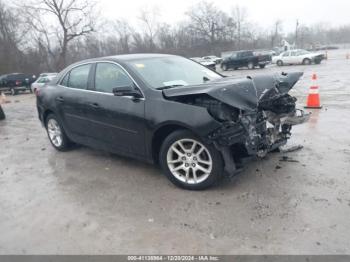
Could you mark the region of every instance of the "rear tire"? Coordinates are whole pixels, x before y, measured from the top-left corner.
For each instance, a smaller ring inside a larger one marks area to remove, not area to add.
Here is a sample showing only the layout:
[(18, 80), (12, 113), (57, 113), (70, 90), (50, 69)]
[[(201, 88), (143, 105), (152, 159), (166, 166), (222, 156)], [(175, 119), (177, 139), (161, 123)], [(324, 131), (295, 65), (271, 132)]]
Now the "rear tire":
[(283, 66), (283, 61), (282, 60), (278, 60), (277, 63), (278, 66)]
[(51, 143), (56, 150), (61, 151), (66, 151), (68, 150), (70, 146), (70, 142), (67, 136), (66, 135), (64, 130), (60, 122), (54, 114), (49, 114), (46, 118), (45, 122), (45, 126), (47, 131), (48, 137)]
[(0, 120), (4, 120), (6, 117), (4, 112), (0, 104)]
[(159, 157), (159, 162), (163, 172), (172, 183), (179, 187), (190, 190), (202, 190), (211, 187), (222, 178), (223, 170), (223, 162), (221, 154), (213, 145), (207, 144), (187, 130), (180, 130), (172, 133), (165, 139), (161, 147)]

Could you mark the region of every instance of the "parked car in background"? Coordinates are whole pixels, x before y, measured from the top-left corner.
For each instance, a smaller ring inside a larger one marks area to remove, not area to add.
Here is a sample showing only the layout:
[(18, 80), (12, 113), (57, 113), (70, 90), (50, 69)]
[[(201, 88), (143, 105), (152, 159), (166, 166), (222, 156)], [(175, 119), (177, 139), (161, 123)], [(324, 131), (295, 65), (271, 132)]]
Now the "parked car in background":
[(206, 56), (202, 57), (202, 60), (210, 62), (214, 62), (216, 64), (220, 64), (222, 62), (222, 58), (215, 56)]
[(41, 74), (35, 82), (31, 84), (31, 91), (34, 92), (39, 88), (42, 87), (54, 79), (57, 75), (57, 73), (44, 73), (46, 74)]
[(192, 60), (203, 65), (208, 68), (214, 71), (216, 71), (216, 63), (212, 61), (208, 61), (203, 59), (204, 58), (196, 57), (191, 57), (193, 58), (189, 58)]
[(321, 53), (317, 52), (311, 52), (301, 49), (297, 49), (293, 50), (290, 50), (282, 53), (278, 56), (273, 57), (272, 63), (274, 63), (278, 65), (278, 66), (299, 64), (308, 65), (312, 64), (313, 63), (318, 64), (322, 63), (320, 62), (325, 59), (325, 55)]
[(192, 58), (188, 58), (196, 62), (198, 62), (203, 58), (199, 57), (190, 57)]
[(271, 63), (272, 58), (270, 54), (256, 54), (252, 51), (236, 51), (238, 52), (234, 52), (229, 56), (224, 59), (221, 64), (221, 67), (223, 71), (228, 71), (226, 70), (232, 69), (236, 70), (243, 67), (248, 67), (248, 69), (253, 69), (256, 67), (264, 68), (267, 64)]
[(183, 188), (197, 190), (212, 186), (222, 178), (224, 174), (232, 175), (239, 172), (242, 158), (249, 156), (262, 157), (286, 143), (291, 134), (292, 126), (307, 121), (310, 116), (296, 109), (296, 99), (287, 93), (304, 73), (280, 74), (237, 78), (233, 77), (225, 77), (191, 60), (178, 56), (158, 54), (133, 54), (99, 58), (79, 62), (64, 69), (59, 75), (37, 94), (37, 106), (39, 118), (46, 129), (50, 142), (56, 150), (64, 151), (68, 149), (70, 142), (81, 144), (154, 163), (158, 163), (171, 182)]
[(29, 90), (31, 92), (30, 86), (36, 79), (34, 75), (29, 75), (21, 73), (14, 73), (10, 74), (7, 74), (0, 77), (0, 91), (10, 91), (12, 95), (16, 95), (20, 91), (25, 91)]
[(43, 72), (45, 73), (41, 73), (38, 78), (41, 77), (43, 77), (51, 75), (56, 75), (59, 73), (53, 72)]

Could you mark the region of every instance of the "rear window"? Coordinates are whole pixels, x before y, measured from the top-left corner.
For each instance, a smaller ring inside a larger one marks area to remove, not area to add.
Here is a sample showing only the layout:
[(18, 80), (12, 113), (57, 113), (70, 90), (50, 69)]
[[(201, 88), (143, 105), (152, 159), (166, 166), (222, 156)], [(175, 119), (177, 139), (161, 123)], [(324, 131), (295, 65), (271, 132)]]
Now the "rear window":
[(79, 66), (71, 70), (69, 77), (69, 79), (68, 86), (72, 88), (81, 89), (87, 89), (88, 79), (90, 69), (91, 65), (89, 64), (85, 65)]
[(91, 64), (85, 64), (87, 65), (82, 65), (74, 68), (64, 76), (64, 77), (61, 81), (60, 85), (72, 88), (79, 89), (87, 89), (88, 83), (89, 74), (91, 66)]
[(7, 78), (9, 80), (23, 80), (27, 77), (23, 74), (14, 74), (12, 75), (8, 75)]

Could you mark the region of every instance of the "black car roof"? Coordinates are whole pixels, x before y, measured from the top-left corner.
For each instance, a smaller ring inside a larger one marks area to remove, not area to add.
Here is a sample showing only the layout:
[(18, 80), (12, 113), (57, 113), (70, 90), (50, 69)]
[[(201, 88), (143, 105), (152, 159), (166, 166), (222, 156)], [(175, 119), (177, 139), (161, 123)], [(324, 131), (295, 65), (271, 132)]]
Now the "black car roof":
[(147, 53), (140, 53), (138, 54), (131, 54), (119, 55), (102, 57), (94, 58), (81, 61), (75, 63), (75, 64), (79, 64), (89, 62), (99, 61), (103, 60), (107, 61), (124, 62), (141, 59), (145, 59), (162, 57), (175, 56), (173, 55), (167, 54)]
[(143, 53), (139, 54), (130, 54), (120, 55), (105, 57), (105, 59), (118, 60), (126, 61), (138, 59), (156, 58), (161, 57), (172, 56), (174, 55), (164, 54), (152, 54)]

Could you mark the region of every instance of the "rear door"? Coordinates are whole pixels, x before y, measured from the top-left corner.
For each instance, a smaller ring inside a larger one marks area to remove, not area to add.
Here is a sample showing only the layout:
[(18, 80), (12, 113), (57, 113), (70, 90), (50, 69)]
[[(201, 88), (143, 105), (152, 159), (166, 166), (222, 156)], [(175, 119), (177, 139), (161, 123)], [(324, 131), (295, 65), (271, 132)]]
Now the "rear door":
[(70, 70), (63, 78), (60, 83), (61, 90), (57, 94), (54, 99), (59, 116), (62, 120), (65, 127), (66, 131), (72, 134), (77, 136), (84, 137), (89, 134), (89, 129), (88, 131), (89, 124), (88, 120), (86, 116), (86, 112), (87, 106), (85, 101), (89, 93), (87, 90), (89, 81), (93, 67), (91, 63), (77, 66)]
[(87, 117), (89, 120), (89, 135), (98, 141), (103, 147), (115, 152), (144, 156), (145, 152), (144, 132), (145, 128), (145, 119), (144, 121), (145, 105), (144, 98), (136, 99), (132, 97), (114, 96), (113, 89), (117, 87), (130, 86), (134, 86), (134, 88), (138, 88), (127, 72), (120, 66), (112, 62), (98, 62), (95, 66), (93, 81), (93, 88), (94, 92), (91, 92), (86, 99), (87, 106)]

